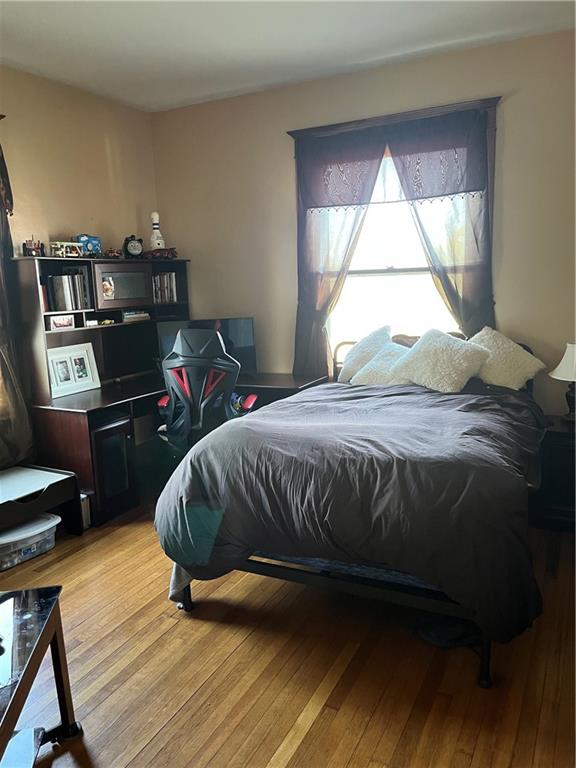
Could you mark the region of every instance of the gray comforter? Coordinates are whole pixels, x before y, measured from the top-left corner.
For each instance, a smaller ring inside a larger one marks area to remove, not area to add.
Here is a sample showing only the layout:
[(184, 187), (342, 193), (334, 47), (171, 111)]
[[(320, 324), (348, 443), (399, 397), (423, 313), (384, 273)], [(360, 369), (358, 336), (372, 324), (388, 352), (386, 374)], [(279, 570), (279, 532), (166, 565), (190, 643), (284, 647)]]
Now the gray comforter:
[(255, 551), (378, 565), (411, 574), (434, 586), (470, 610), (477, 624), (494, 640), (507, 641), (528, 627), (541, 610), (541, 597), (534, 577), (527, 537), (527, 482), (535, 479), (543, 415), (529, 394), (488, 387), (473, 380), (462, 394), (446, 395), (415, 386), (373, 387), (330, 384), (313, 388), (221, 426), (194, 446), (175, 471), (158, 500), (155, 525), (163, 548), (177, 566), (173, 574), (172, 597), (192, 578), (211, 579), (234, 569)]

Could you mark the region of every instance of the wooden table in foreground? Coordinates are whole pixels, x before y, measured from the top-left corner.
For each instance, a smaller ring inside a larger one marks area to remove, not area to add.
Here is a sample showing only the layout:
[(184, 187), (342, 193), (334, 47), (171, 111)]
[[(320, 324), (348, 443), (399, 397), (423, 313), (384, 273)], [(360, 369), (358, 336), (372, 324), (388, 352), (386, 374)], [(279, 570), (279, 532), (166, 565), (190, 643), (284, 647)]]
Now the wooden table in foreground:
[[(49, 742), (59, 742), (82, 734), (81, 725), (75, 719), (69, 680), (59, 604), (60, 586), (0, 592), (0, 768), (28, 768), (34, 764), (40, 746)], [(16, 725), (48, 646), (51, 650), (61, 723), (50, 730), (39, 728), (14, 731)]]

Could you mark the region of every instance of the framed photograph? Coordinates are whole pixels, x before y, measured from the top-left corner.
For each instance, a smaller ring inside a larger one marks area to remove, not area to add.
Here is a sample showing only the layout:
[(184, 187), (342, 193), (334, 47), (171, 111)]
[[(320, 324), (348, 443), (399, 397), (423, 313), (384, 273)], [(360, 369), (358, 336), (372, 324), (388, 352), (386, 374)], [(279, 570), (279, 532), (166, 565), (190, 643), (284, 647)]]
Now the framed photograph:
[(70, 329), (75, 327), (74, 320), (74, 315), (70, 314), (64, 315), (54, 315), (50, 316), (49, 320), (50, 330), (65, 330)]
[(100, 388), (100, 381), (94, 355), (92, 344), (90, 342), (80, 344), (50, 349), (47, 351), (52, 397), (55, 398), (88, 390)]
[(102, 310), (123, 309), (134, 307), (140, 308), (149, 306), (154, 303), (153, 297), (152, 264), (139, 261), (121, 262), (116, 264), (94, 263), (94, 282), (96, 309)]

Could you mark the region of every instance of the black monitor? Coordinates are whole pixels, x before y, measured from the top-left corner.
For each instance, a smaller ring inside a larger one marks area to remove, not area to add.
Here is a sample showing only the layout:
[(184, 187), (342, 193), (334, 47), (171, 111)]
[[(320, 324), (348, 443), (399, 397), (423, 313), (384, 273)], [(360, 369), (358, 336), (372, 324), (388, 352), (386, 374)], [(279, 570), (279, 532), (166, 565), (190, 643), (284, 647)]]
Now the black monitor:
[(178, 331), (184, 328), (195, 328), (217, 330), (222, 336), (227, 352), (241, 364), (241, 374), (256, 374), (257, 368), (253, 317), (244, 318), (200, 319), (181, 321), (163, 321), (157, 323), (159, 348), (160, 355), (163, 360), (172, 350)]

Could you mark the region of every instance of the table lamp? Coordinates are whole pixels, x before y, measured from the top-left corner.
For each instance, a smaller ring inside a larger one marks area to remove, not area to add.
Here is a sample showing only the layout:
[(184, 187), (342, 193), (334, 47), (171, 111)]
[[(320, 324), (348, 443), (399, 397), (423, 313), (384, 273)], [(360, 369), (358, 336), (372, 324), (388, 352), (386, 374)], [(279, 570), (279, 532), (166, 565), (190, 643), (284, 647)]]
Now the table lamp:
[(576, 344), (572, 343), (567, 343), (563, 357), (557, 366), (553, 370), (549, 372), (549, 376), (558, 380), (570, 382), (566, 395), (569, 412), (564, 418), (573, 423), (575, 419), (575, 391), (576, 371)]

